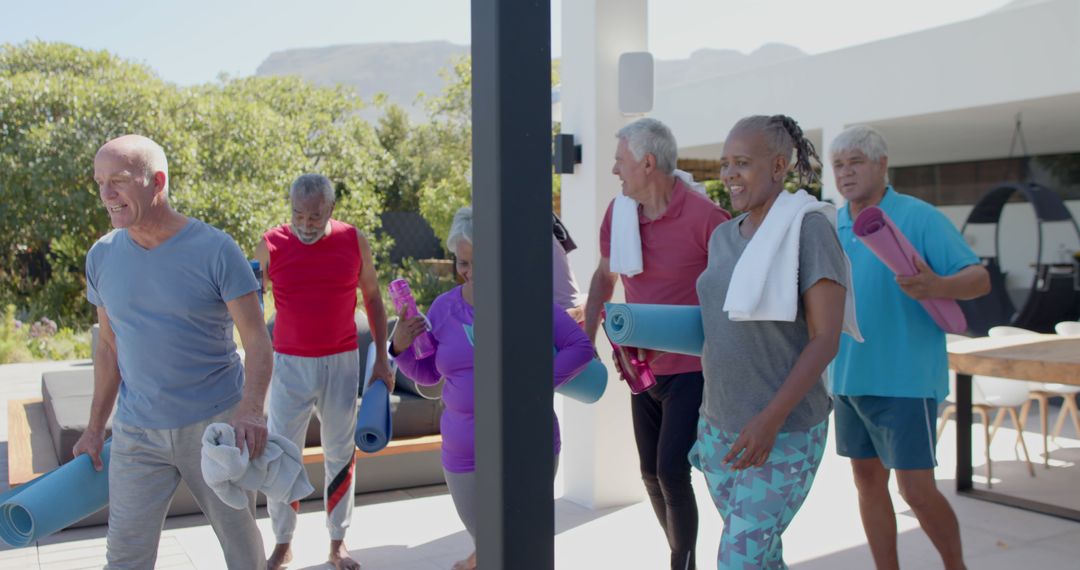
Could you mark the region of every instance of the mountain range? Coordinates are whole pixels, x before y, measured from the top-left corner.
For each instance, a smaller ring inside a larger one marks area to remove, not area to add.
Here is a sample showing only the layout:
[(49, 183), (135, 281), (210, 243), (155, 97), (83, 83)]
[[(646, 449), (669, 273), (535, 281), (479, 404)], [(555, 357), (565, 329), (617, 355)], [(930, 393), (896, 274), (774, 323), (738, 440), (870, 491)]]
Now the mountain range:
[[(411, 43), (374, 43), (285, 50), (273, 53), (257, 67), (256, 76), (297, 75), (319, 85), (347, 85), (355, 88), (365, 101), (370, 101), (375, 94), (384, 93), (388, 100), (405, 108), (413, 120), (424, 120), (426, 113), (418, 98), (419, 94), (438, 95), (446, 80), (439, 74), (443, 70), (448, 70), (455, 58), (467, 56), (470, 50), (469, 46), (440, 41)], [(782, 44), (767, 44), (748, 54), (733, 50), (699, 49), (685, 59), (657, 60), (654, 69), (656, 90), (702, 78), (733, 74), (805, 56), (798, 48)], [(377, 117), (378, 110), (369, 107), (363, 113), (368, 120)]]

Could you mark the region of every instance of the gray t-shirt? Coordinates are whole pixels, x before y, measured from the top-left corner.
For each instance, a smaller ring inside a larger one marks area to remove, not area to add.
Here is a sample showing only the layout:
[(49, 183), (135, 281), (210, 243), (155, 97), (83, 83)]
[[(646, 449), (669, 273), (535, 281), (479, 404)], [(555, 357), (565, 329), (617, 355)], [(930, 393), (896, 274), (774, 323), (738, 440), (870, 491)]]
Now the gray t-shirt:
[(208, 418), (234, 406), (241, 399), (244, 373), (233, 339), (233, 322), (225, 303), (258, 289), (258, 284), (244, 255), (229, 235), (196, 219), (190, 219), (182, 230), (150, 251), (132, 241), (126, 230), (115, 230), (100, 239), (89, 251), (86, 261), (87, 297), (94, 305), (105, 308), (116, 339), (121, 382), (116, 418), (124, 423), (150, 429), (175, 429)]
[[(701, 302), (705, 339), (702, 361), (705, 381), (701, 416), (724, 431), (739, 433), (746, 423), (766, 407), (784, 382), (810, 338), (801, 295), (819, 280), (828, 279), (848, 287), (844, 256), (834, 228), (822, 213), (812, 212), (804, 216), (801, 230), (799, 260), (799, 305), (796, 320), (792, 322), (772, 321), (730, 321), (723, 308), (734, 268), (749, 241), (740, 234), (739, 226), (745, 218), (745, 214), (717, 227), (710, 237), (707, 268), (697, 280), (697, 292)], [(792, 411), (780, 431), (804, 431), (825, 420), (832, 408), (824, 380), (815, 385)]]

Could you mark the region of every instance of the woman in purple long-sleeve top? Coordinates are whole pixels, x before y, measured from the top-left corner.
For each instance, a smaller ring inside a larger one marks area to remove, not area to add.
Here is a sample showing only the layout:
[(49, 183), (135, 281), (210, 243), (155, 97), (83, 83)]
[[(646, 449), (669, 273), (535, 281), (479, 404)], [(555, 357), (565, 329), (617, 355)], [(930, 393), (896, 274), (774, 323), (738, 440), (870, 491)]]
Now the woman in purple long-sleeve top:
[[(466, 528), (475, 541), (476, 515), (475, 443), (474, 432), (474, 371), (473, 348), (470, 338), (474, 317), (472, 266), (472, 209), (466, 206), (456, 213), (447, 242), (448, 249), (455, 252), (457, 270), (466, 283), (442, 295), (433, 302), (427, 315), (436, 347), (434, 355), (418, 360), (409, 348), (414, 338), (426, 329), (422, 316), (403, 321), (396, 327), (390, 351), (401, 371), (418, 384), (431, 385), (445, 378), (442, 396), (446, 408), (441, 419), (442, 461), (447, 483), (456, 508)], [(594, 356), (593, 346), (574, 320), (558, 305), (552, 304), (553, 342), (557, 351), (554, 362), (554, 386), (558, 387), (578, 374)], [(475, 553), (454, 565), (454, 570), (470, 570), (476, 567)], [(555, 424), (554, 453), (560, 450), (559, 429), (553, 413)]]

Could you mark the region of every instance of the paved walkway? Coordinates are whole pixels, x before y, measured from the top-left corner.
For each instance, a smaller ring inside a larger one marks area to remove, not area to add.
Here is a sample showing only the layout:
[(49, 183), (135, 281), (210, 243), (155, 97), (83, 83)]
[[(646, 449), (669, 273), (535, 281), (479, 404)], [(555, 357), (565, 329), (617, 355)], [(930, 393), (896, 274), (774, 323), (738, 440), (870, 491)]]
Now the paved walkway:
[[(356, 496), (355, 518), (345, 542), (367, 570), (419, 570), (446, 569), (469, 552), (470, 545), (443, 486)], [(951, 489), (955, 433), (949, 425), (939, 448), (941, 487), (959, 514), (968, 564), (973, 570), (1068, 569), (1080, 567), (1080, 524), (956, 496)], [(647, 501), (597, 512), (561, 499), (556, 502), (556, 568), (568, 570), (606, 568), (655, 570), (667, 566), (666, 546)], [(849, 467), (830, 447), (806, 504), (784, 536), (786, 561), (796, 570), (864, 569), (873, 567), (860, 524)], [(1050, 448), (1054, 469), (1031, 480), (1012, 450), (1015, 432), (1003, 428), (993, 442), (995, 487), (1022, 486), (1053, 494), (1061, 500), (1080, 501), (1080, 439), (1071, 431)], [(0, 549), (0, 569), (99, 569), (104, 561), (104, 526), (65, 531), (24, 549)], [(224, 564), (216, 538), (201, 515), (168, 519), (161, 543), (157, 568), (224, 569)], [(323, 568), (328, 541), (319, 502), (304, 503), (295, 540), (296, 558), (290, 568)], [(902, 567), (912, 569), (941, 568), (936, 553), (894, 488), (893, 496), (897, 509)], [(710, 501), (700, 474), (693, 475), (701, 516), (698, 559), (700, 568), (711, 568), (722, 524)], [(45, 365), (0, 366), (0, 399), (37, 397), (39, 376)], [(1025, 439), (1035, 459), (1042, 452), (1040, 436), (1028, 431)], [(259, 513), (259, 524), (266, 542), (273, 542), (265, 511)], [(0, 441), (7, 442), (6, 406), (0, 408)], [(975, 432), (976, 466), (983, 466), (980, 438)], [(0, 468), (6, 482), (6, 452), (0, 455)], [(48, 364), (51, 368), (78, 364)]]

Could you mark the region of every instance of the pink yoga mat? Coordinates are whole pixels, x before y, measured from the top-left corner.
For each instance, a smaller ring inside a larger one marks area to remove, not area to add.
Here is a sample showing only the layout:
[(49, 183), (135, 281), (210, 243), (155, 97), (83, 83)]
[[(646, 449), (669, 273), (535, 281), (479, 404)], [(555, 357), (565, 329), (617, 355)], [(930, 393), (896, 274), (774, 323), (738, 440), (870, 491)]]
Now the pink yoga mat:
[[(899, 276), (909, 276), (918, 273), (913, 258), (922, 259), (910, 242), (887, 215), (879, 207), (868, 207), (859, 214), (854, 222), (854, 234), (892, 271)], [(952, 333), (962, 333), (967, 330), (966, 318), (955, 300), (935, 298), (919, 301), (941, 330)]]

